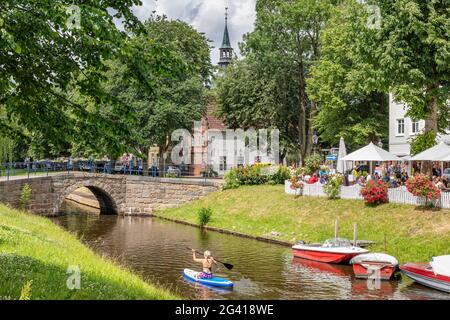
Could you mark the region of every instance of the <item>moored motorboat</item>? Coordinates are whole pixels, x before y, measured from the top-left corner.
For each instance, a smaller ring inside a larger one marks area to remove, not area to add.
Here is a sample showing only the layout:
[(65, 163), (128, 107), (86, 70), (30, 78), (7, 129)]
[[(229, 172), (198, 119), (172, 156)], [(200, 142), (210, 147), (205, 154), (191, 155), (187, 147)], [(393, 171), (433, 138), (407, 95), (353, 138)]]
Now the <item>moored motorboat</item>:
[(329, 263), (342, 264), (346, 264), (354, 257), (361, 254), (368, 253), (369, 251), (356, 246), (352, 246), (349, 240), (340, 238), (334, 238), (328, 240), (322, 245), (317, 245), (297, 244), (292, 247), (294, 256), (300, 258), (322, 262)]
[(445, 255), (447, 256), (434, 257), (430, 263), (407, 263), (399, 268), (409, 277), (419, 283), (426, 286), (445, 292), (450, 293), (450, 255)]
[(370, 276), (377, 277), (381, 280), (387, 280), (391, 279), (396, 270), (398, 266), (398, 262), (396, 258), (392, 256), (382, 253), (368, 253), (359, 255), (351, 259), (350, 264), (352, 264), (354, 273), (356, 278), (365, 279), (369, 278)]

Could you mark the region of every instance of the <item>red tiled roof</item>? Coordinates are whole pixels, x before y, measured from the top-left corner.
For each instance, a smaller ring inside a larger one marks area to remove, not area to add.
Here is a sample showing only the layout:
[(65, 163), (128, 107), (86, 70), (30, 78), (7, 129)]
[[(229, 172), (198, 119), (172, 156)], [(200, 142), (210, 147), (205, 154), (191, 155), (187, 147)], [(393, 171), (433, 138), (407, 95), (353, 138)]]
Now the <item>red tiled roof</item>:
[(206, 116), (206, 120), (208, 125), (208, 129), (214, 129), (222, 131), (224, 131), (228, 128), (226, 126), (220, 118), (214, 115), (216, 108), (213, 104), (211, 104), (207, 107)]

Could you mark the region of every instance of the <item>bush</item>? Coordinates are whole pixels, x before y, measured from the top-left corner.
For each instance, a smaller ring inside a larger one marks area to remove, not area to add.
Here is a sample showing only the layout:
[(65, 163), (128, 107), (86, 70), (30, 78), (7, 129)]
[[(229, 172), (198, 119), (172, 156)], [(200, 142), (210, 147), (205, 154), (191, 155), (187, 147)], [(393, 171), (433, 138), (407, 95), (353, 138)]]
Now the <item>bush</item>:
[(178, 175), (176, 173), (170, 172), (172, 173), (167, 173), (165, 174), (165, 178), (178, 178)]
[(201, 208), (198, 213), (198, 218), (200, 226), (203, 227), (207, 225), (210, 221), (213, 212), (211, 208)]
[(329, 199), (335, 199), (339, 198), (340, 194), (340, 189), (343, 184), (344, 180), (343, 176), (341, 175), (336, 175), (329, 179), (327, 183), (324, 187), (324, 191), (327, 195)]
[(284, 184), (287, 179), (288, 181), (291, 177), (291, 173), (288, 167), (284, 166), (280, 166), (276, 167), (273, 167), (274, 171), (269, 174), (269, 183), (274, 185), (279, 184)]
[(308, 175), (312, 175), (313, 174), (318, 170), (319, 170), (322, 162), (322, 157), (319, 155), (313, 155), (306, 159), (305, 164), (305, 170)]
[(31, 191), (32, 191), (31, 187), (28, 183), (23, 186), (19, 200), (19, 209), (24, 211), (29, 201), (31, 195)]
[(429, 131), (417, 135), (411, 143), (411, 153), (412, 155), (416, 155), (436, 145), (437, 138), (436, 133)]
[(441, 196), (441, 192), (434, 184), (427, 175), (419, 174), (409, 179), (406, 183), (407, 190), (415, 196), (425, 198), (425, 206), (434, 206), (434, 202), (438, 200)]
[(371, 180), (366, 183), (366, 186), (361, 189), (361, 193), (367, 205), (371, 206), (375, 206), (389, 202), (388, 195), (388, 185), (381, 181), (377, 181)]

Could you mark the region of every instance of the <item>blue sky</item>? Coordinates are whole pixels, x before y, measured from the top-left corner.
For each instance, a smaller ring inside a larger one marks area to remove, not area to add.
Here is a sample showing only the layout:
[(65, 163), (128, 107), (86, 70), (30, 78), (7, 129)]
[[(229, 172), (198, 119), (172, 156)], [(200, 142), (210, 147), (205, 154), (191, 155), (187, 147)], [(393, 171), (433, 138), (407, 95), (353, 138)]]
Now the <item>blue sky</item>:
[(190, 24), (200, 32), (204, 32), (209, 39), (212, 40), (215, 47), (212, 51), (211, 57), (213, 63), (217, 63), (219, 56), (218, 49), (222, 41), (224, 25), (224, 17), (225, 7), (229, 7), (229, 29), (232, 45), (238, 54), (238, 42), (242, 42), (242, 35), (253, 30), (253, 25), (256, 17), (255, 6), (256, 0), (156, 0), (142, 0), (143, 5), (139, 7), (134, 7), (134, 14), (142, 20), (146, 20), (154, 10), (160, 15), (164, 14), (172, 19), (180, 19)]

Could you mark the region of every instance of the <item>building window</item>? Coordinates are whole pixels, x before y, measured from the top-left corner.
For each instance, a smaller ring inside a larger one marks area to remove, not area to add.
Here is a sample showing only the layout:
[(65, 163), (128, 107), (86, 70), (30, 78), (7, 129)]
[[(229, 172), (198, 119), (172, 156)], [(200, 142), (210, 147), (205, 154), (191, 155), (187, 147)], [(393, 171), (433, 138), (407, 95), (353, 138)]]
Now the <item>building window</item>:
[(405, 132), (405, 123), (404, 119), (398, 119), (397, 122), (397, 134), (399, 135), (403, 135)]
[(225, 156), (221, 157), (220, 156), (220, 161), (219, 170), (222, 171), (226, 171), (227, 169), (227, 160)]
[(412, 134), (416, 134), (419, 133), (419, 121), (412, 121)]

